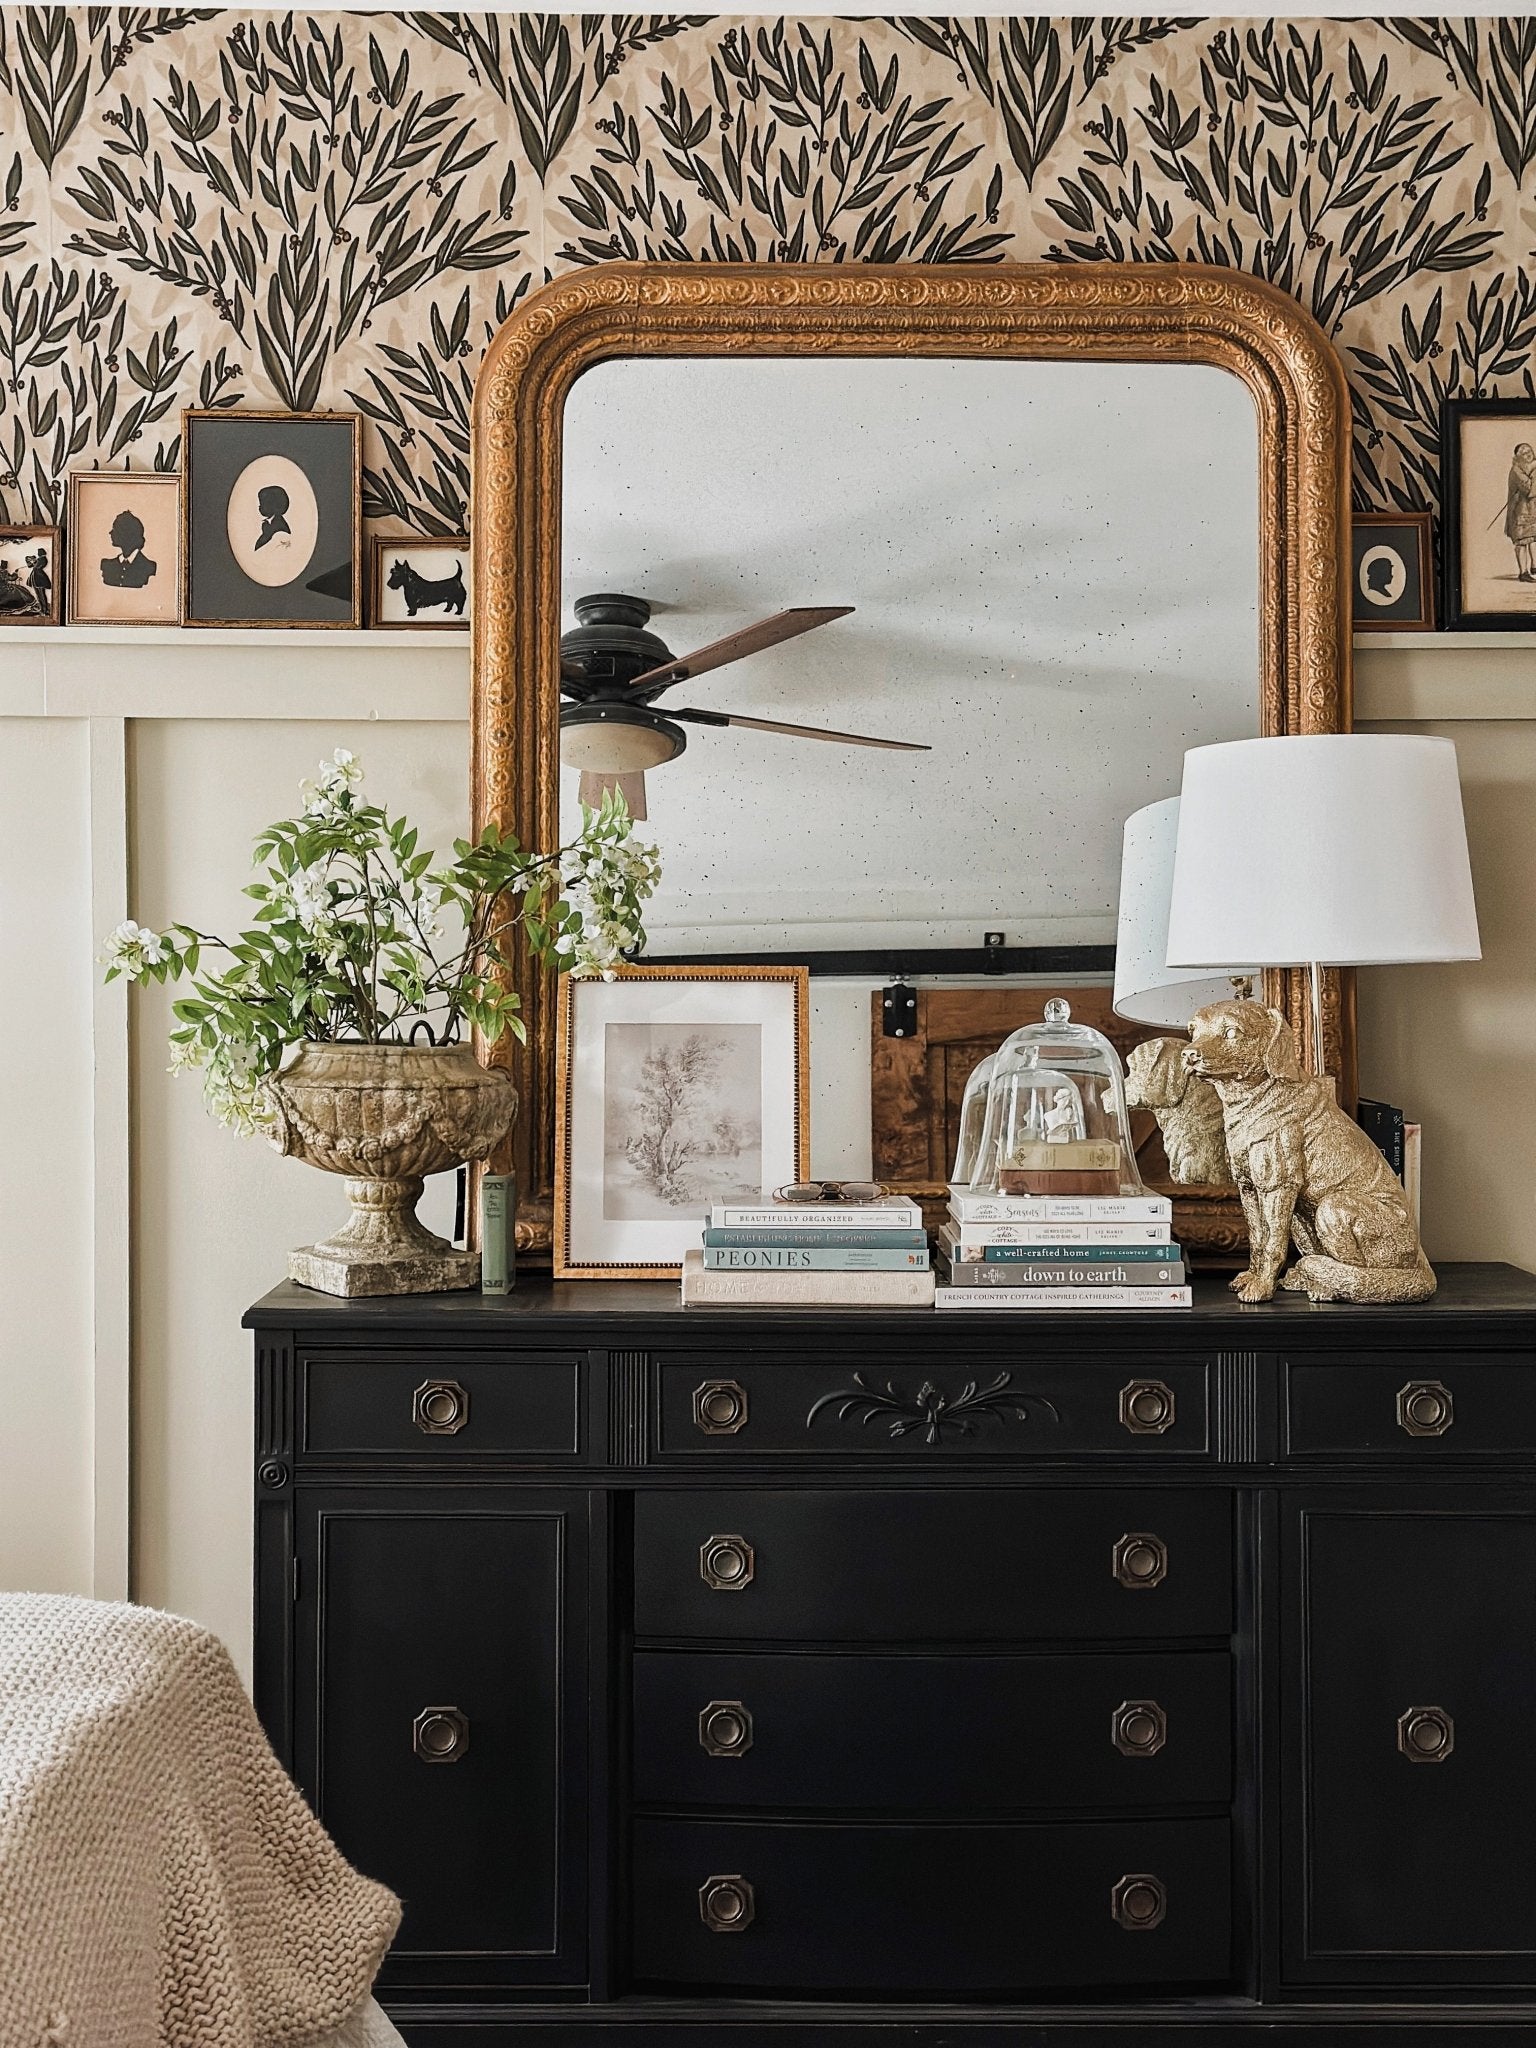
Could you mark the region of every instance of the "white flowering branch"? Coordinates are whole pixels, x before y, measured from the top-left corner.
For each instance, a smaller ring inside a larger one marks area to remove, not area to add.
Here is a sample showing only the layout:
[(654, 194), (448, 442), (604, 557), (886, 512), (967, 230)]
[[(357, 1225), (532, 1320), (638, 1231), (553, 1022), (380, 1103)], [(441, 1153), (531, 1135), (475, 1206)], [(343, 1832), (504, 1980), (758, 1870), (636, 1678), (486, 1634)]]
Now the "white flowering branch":
[[(519, 995), (509, 986), (512, 935), (521, 927), (535, 958), (555, 961), (573, 973), (612, 975), (619, 960), (644, 944), (642, 909), (660, 877), (656, 850), (633, 839), (627, 806), (611, 791), (596, 812), (583, 807), (581, 835), (551, 855), (532, 855), (491, 826), (475, 842), (456, 841), (454, 862), (439, 867), (413, 826), (362, 800), (360, 763), (339, 749), (302, 790), (302, 813), (269, 826), (256, 841), (255, 856), (266, 872), (244, 892), (257, 904), (252, 926), (232, 941), (178, 923), (159, 933), (129, 921), (114, 930), (101, 955), (108, 981), (120, 975), (138, 983), (191, 978), (193, 994), (174, 1003), (173, 1068), (198, 1067), (209, 1104), (221, 1120), (247, 1132), (270, 1119), (263, 1084), (293, 1046), (305, 1041), (401, 1042), (423, 1034), (436, 1045), (456, 1042), (467, 1022), (493, 1043), (506, 1032), (524, 1038)], [(210, 971), (206, 952), (222, 953), (226, 963)]]

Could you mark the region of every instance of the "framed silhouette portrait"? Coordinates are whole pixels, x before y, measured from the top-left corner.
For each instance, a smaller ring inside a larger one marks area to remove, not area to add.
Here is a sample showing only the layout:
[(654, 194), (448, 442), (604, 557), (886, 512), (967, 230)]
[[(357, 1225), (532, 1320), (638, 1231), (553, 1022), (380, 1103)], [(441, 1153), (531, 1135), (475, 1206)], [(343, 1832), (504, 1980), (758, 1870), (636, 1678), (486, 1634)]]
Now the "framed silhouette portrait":
[(307, 414), (190, 410), (183, 415), (185, 577), (184, 624), (195, 626), (356, 627), (362, 624), (360, 557), (361, 416), (355, 413)]
[(470, 554), (467, 536), (373, 537), (371, 548), (369, 623), (376, 628), (448, 628), (467, 631), (469, 627)]
[(59, 576), (61, 543), (60, 528), (52, 526), (22, 526), (0, 525), (0, 625), (49, 626), (61, 623), (62, 599)]
[(181, 478), (177, 472), (76, 472), (69, 479), (68, 533), (70, 537), (66, 613), (67, 623), (95, 625), (173, 625), (179, 622), (181, 594)]
[(1431, 516), (1427, 511), (1355, 513), (1352, 522), (1352, 620), (1355, 631), (1428, 631), (1434, 629)]
[(1536, 399), (1453, 398), (1445, 401), (1442, 410), (1443, 623), (1450, 629), (1530, 631), (1536, 624)]

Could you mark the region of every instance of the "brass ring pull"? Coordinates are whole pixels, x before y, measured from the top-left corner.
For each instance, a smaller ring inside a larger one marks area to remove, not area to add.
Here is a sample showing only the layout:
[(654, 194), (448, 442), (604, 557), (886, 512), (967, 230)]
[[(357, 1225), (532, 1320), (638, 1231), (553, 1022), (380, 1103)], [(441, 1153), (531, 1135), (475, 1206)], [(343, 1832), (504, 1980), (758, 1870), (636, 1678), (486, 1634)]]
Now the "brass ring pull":
[(1413, 1763), (1441, 1763), (1450, 1756), (1454, 1748), (1454, 1724), (1452, 1716), (1442, 1707), (1430, 1706), (1408, 1708), (1399, 1716), (1397, 1724), (1397, 1746), (1403, 1756)]
[(1168, 1548), (1161, 1538), (1152, 1533), (1132, 1532), (1121, 1536), (1112, 1547), (1112, 1574), (1122, 1586), (1134, 1589), (1155, 1587), (1166, 1577), (1168, 1566)]
[(1119, 1421), (1129, 1433), (1141, 1435), (1159, 1435), (1166, 1432), (1176, 1420), (1176, 1401), (1173, 1389), (1157, 1379), (1138, 1379), (1130, 1382), (1121, 1390), (1119, 1398)]
[(434, 1764), (457, 1763), (468, 1752), (470, 1731), (468, 1717), (456, 1706), (434, 1706), (423, 1708), (413, 1722), (412, 1746), (417, 1757), (425, 1763)]
[(1405, 1433), (1414, 1438), (1440, 1437), (1448, 1431), (1454, 1420), (1454, 1403), (1451, 1391), (1442, 1383), (1433, 1379), (1408, 1382), (1396, 1396), (1397, 1421)]
[(1153, 1874), (1136, 1873), (1123, 1876), (1113, 1887), (1111, 1903), (1113, 1917), (1119, 1926), (1129, 1931), (1147, 1931), (1157, 1927), (1165, 1918), (1167, 1907), (1167, 1893), (1162, 1881)]
[(753, 1742), (753, 1720), (750, 1711), (739, 1700), (709, 1702), (701, 1711), (699, 1718), (699, 1741), (706, 1754), (715, 1757), (741, 1757), (749, 1751)]
[(748, 1419), (748, 1398), (746, 1389), (736, 1380), (708, 1380), (695, 1389), (692, 1397), (693, 1417), (696, 1427), (705, 1435), (734, 1435), (744, 1427)]
[(469, 1391), (455, 1380), (430, 1379), (414, 1390), (412, 1416), (416, 1427), (426, 1435), (452, 1435), (464, 1428), (469, 1420)]
[(705, 1926), (713, 1933), (726, 1934), (741, 1932), (751, 1925), (755, 1914), (755, 1896), (752, 1884), (741, 1875), (718, 1875), (707, 1878), (699, 1893), (700, 1916)]
[(1158, 1703), (1150, 1701), (1125, 1701), (1115, 1709), (1112, 1719), (1112, 1739), (1116, 1748), (1124, 1755), (1134, 1757), (1149, 1757), (1162, 1750), (1167, 1738), (1167, 1715)]
[(742, 1590), (752, 1581), (755, 1571), (755, 1555), (752, 1544), (738, 1535), (720, 1534), (708, 1537), (700, 1549), (700, 1574), (705, 1584), (713, 1590), (732, 1591)]

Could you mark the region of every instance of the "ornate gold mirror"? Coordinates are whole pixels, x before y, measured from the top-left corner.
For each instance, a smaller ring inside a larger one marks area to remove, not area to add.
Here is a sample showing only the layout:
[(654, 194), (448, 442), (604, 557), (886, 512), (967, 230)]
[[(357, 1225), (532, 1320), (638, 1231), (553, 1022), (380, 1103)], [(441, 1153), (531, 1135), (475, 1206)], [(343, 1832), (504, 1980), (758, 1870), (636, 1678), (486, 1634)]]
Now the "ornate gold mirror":
[[(601, 516), (610, 454), (614, 504), (630, 500), (629, 479), (654, 476), (674, 434), (657, 425), (659, 405), (684, 419), (696, 384), (701, 412), (751, 384), (749, 359), (798, 359), (837, 372), (836, 358), (881, 359), (868, 382), (898, 394), (917, 450), (950, 433), (933, 411), (949, 382), (971, 394), (997, 389), (996, 370), (1039, 365), (1032, 401), (1043, 417), (1082, 387), (1097, 406), (1085, 366), (1123, 366), (1107, 383), (1120, 458), (1139, 452), (1126, 438), (1157, 403), (1136, 366), (1161, 366), (1213, 448), (1247, 442), (1224, 488), (1243, 491), (1250, 652), (1240, 694), (1174, 735), (1180, 742), (1131, 804), (1126, 777), (1104, 776), (1106, 819), (1177, 790), (1178, 746), (1236, 735), (1234, 716), (1261, 733), (1334, 731), (1349, 724), (1349, 646), (1342, 561), (1348, 520), (1348, 402), (1338, 360), (1312, 319), (1290, 298), (1232, 271), (1177, 265), (989, 266), (715, 266), (610, 264), (548, 286), (508, 320), (491, 345), (477, 386), (474, 457), (473, 797), (476, 827), (493, 818), (533, 845), (554, 845), (560, 829), (559, 644), (572, 591), (625, 589), (634, 564), (665, 557), (663, 600), (686, 615), (654, 621), (676, 654), (703, 642), (738, 594), (711, 577), (674, 518), (678, 485), (668, 470), (629, 527)], [(524, 960), (519, 973), (529, 1045), (511, 1057), (524, 1104), (512, 1146), (522, 1193), (521, 1244), (546, 1242), (553, 1167), (555, 1020), (552, 979)], [(1125, 730), (1144, 654), (1127, 644), (1135, 593), (1105, 613), (1105, 636), (1121, 647), (1115, 695), (1084, 709), (1089, 728)], [(721, 830), (704, 808), (707, 781), (668, 770), (669, 815), (654, 811), (650, 836), (688, 867), (686, 831)], [(1325, 994), (1325, 1053), (1349, 1093), (1354, 1067), (1348, 980), (1335, 974)], [(786, 602), (863, 602), (870, 634), (898, 619), (869, 578), (858, 590), (764, 588), (760, 612)], [(932, 789), (934, 808), (961, 815), (948, 789), (911, 771), (927, 754), (860, 754), (859, 768), (890, 763), (910, 807)], [(671, 956), (720, 952), (701, 937), (707, 891), (672, 914)], [(1267, 991), (1308, 1039), (1308, 1009), (1301, 975), (1271, 974)], [(892, 700), (809, 722), (879, 732), (872, 716), (914, 706)], [(1011, 844), (994, 880), (1005, 904), (1021, 899), (1025, 855)], [(789, 921), (777, 953), (787, 960), (816, 955), (811, 926)], [(833, 902), (840, 883), (835, 861), (812, 845)], [(729, 549), (730, 495), (710, 515)], [(1147, 522), (1147, 577), (1166, 578)], [(1232, 400), (1216, 371), (1241, 382), (1253, 403)], [(743, 553), (760, 507), (742, 503)], [(815, 636), (822, 664), (843, 623)], [(753, 494), (750, 465), (737, 475), (743, 501)], [(808, 532), (807, 564), (827, 554)], [(808, 784), (807, 813), (827, 809)], [(840, 560), (829, 574), (860, 582)]]

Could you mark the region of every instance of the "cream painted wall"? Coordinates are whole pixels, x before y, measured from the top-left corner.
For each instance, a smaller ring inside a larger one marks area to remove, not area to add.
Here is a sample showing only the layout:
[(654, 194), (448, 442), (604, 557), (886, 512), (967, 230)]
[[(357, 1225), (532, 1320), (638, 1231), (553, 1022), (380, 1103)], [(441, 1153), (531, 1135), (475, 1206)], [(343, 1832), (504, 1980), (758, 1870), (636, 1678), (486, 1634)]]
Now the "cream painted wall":
[(92, 1586), (93, 1485), (91, 957), (89, 729), (86, 722), (27, 718), (0, 723), (0, 960), (4, 963), (5, 995), (0, 1004), (0, 1069), (5, 1138), (0, 1221), (0, 1588), (88, 1593)]
[[(333, 1178), (276, 1155), (264, 1141), (233, 1137), (204, 1112), (196, 1077), (167, 1074), (166, 1041), (173, 992), (167, 987), (135, 998), (134, 1592), (140, 1600), (192, 1615), (221, 1634), (244, 1662), (250, 1636), (251, 1340), (239, 1327), (244, 1308), (283, 1276), (286, 1252), (344, 1219), (344, 1194)], [(424, 843), (444, 850), (465, 825), (468, 733), (460, 724), (336, 724), (153, 720), (134, 725), (131, 746), (133, 904), (140, 921), (157, 925), (176, 920), (226, 932), (239, 911), (252, 840), (262, 825), (294, 809), (298, 783), (334, 745), (350, 747), (364, 763), (370, 791), (420, 825)]]

